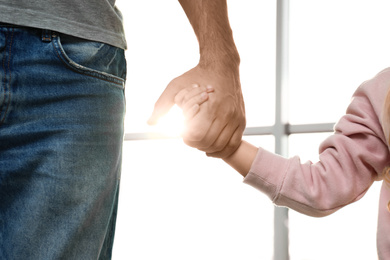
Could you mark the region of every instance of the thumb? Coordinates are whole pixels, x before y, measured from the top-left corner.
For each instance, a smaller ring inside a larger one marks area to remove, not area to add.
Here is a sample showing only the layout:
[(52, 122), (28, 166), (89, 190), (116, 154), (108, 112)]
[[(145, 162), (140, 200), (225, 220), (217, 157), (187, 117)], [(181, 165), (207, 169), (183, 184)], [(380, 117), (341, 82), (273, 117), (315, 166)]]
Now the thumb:
[(156, 102), (151, 116), (150, 117), (147, 122), (150, 125), (155, 125), (161, 117), (168, 113), (174, 104), (174, 102), (175, 92), (171, 90), (172, 89), (168, 86)]

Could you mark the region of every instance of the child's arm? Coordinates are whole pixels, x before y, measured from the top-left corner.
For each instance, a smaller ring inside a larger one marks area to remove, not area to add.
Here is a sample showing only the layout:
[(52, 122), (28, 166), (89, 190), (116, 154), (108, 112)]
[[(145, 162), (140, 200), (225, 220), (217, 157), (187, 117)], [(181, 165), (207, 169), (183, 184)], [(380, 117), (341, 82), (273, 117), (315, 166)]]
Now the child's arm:
[[(214, 91), (212, 87), (205, 88), (194, 85), (190, 88), (186, 88), (179, 92), (175, 98), (175, 103), (183, 109), (183, 113), (186, 119), (189, 120), (195, 116), (199, 112), (201, 104), (202, 104), (208, 100), (208, 95)], [(241, 141), (239, 148), (230, 156), (222, 159), (237, 171), (243, 176), (245, 177), (249, 171), (259, 149), (245, 141)]]
[(258, 148), (251, 144), (243, 140), (242, 140), (240, 145), (239, 147), (232, 155), (228, 157), (223, 159), (224, 161), (232, 167), (244, 177), (247, 175), (256, 156), (258, 151)]
[[(390, 70), (385, 70), (372, 79), (364, 83), (356, 90), (351, 103), (348, 107), (346, 113), (335, 126), (335, 133), (322, 142), (319, 149), (319, 161), (315, 163), (308, 161), (303, 164), (298, 156), (287, 158), (280, 156), (261, 148), (257, 149), (243, 140), (240, 145), (231, 156), (227, 157), (225, 161), (244, 176), (244, 182), (264, 193), (278, 206), (285, 206), (307, 215), (318, 217), (326, 216), (349, 204), (358, 200), (365, 194), (374, 181), (383, 179), (382, 170), (390, 165), (390, 156), (387, 137), (388, 129), (384, 134), (380, 114), (383, 108), (385, 93), (389, 92), (390, 78)], [(387, 195), (381, 207), (387, 213), (387, 203), (390, 199)], [(196, 102), (188, 104), (193, 105), (197, 103), (196, 95), (188, 98), (186, 102)], [(208, 105), (208, 100), (199, 107), (195, 106), (202, 111), (203, 105)]]

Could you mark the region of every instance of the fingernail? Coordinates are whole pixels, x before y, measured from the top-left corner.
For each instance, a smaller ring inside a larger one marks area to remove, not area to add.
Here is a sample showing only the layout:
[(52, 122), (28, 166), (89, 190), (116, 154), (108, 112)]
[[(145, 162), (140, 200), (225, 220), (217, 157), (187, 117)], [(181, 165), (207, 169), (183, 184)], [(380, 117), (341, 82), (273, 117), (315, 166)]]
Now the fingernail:
[(215, 89), (211, 86), (207, 86), (206, 88), (207, 92), (213, 92), (214, 90)]
[(199, 87), (199, 85), (197, 84), (192, 84), (192, 87), (195, 88)]
[(201, 95), (202, 100), (204, 100), (208, 98), (208, 94), (206, 92), (202, 92)]

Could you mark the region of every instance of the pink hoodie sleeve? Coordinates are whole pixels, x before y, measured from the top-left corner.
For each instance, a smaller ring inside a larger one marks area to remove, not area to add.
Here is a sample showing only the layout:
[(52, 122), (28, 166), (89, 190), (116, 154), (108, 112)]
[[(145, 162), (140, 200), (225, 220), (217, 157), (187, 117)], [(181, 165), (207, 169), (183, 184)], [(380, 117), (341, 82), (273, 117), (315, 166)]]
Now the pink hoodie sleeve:
[(383, 169), (390, 160), (388, 148), (379, 119), (385, 96), (390, 85), (390, 69), (378, 75), (373, 79), (362, 84), (355, 93), (346, 113), (335, 126), (335, 133), (324, 141), (319, 147), (320, 161), (314, 164), (310, 162), (302, 163), (298, 156), (287, 159), (260, 148), (249, 174), (245, 177), (244, 182), (258, 189), (268, 195), (275, 204), (281, 206), (286, 206), (304, 214), (319, 217), (329, 215), (344, 206), (360, 199), (375, 180), (380, 180)]

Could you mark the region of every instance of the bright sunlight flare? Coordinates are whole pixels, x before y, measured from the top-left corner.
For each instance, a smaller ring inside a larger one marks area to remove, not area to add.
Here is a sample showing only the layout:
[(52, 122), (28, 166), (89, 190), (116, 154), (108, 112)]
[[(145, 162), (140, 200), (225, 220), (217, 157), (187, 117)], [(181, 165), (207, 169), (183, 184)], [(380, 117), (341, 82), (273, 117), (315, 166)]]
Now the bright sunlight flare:
[(164, 135), (164, 136), (171, 137), (177, 137), (181, 136), (182, 132), (184, 131), (184, 127), (185, 119), (182, 110), (176, 105), (174, 105), (169, 112), (158, 120), (158, 122), (154, 128), (155, 131)]

